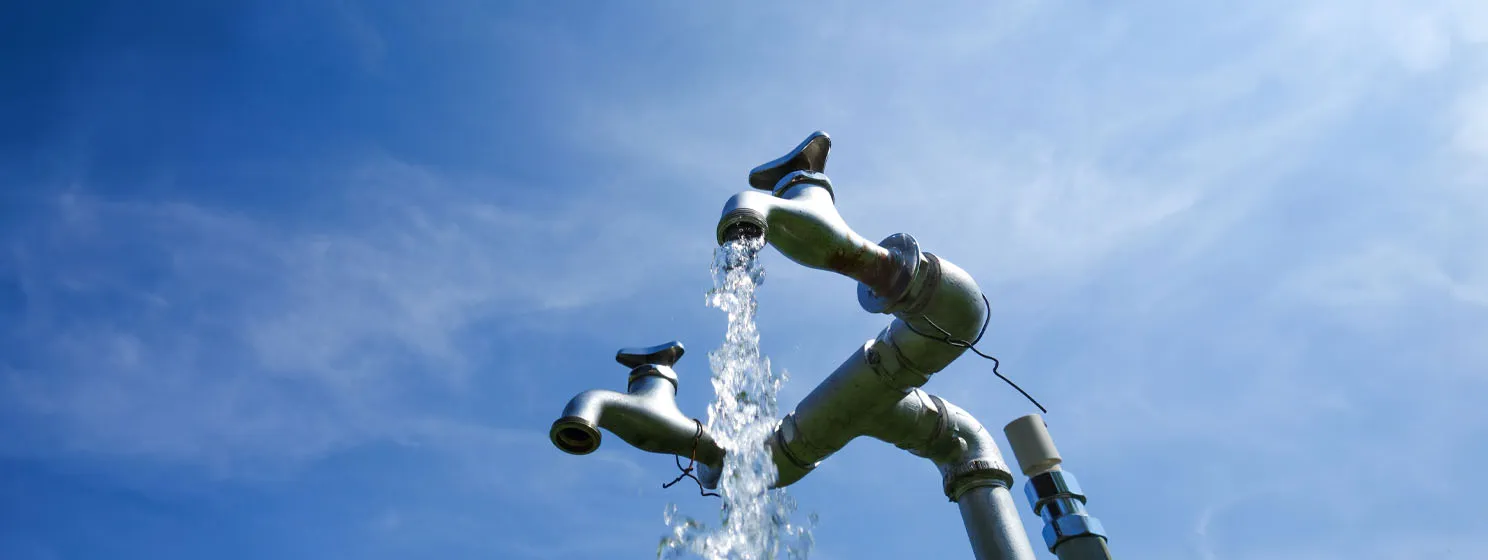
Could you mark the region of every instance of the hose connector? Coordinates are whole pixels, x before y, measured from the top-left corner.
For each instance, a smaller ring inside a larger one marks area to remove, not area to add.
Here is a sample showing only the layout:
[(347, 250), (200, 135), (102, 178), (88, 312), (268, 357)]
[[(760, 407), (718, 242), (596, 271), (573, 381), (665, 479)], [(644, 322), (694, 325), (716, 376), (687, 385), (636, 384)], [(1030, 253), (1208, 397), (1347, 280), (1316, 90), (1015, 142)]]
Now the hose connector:
[(1025, 493), (1036, 514), (1040, 515), (1046, 524), (1041, 534), (1049, 550), (1053, 553), (1060, 544), (1077, 537), (1092, 536), (1106, 539), (1105, 531), (1099, 520), (1089, 515), (1084, 506), (1086, 497), (1073, 474), (1062, 470), (1051, 470), (1032, 476), (1025, 486)]

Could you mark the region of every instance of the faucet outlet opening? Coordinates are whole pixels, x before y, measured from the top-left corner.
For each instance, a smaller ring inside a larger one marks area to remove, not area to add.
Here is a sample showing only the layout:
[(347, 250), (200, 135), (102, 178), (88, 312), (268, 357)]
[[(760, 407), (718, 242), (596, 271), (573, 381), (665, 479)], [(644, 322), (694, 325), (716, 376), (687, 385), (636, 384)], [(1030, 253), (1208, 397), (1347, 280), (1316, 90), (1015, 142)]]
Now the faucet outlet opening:
[(718, 237), (717, 241), (721, 245), (732, 241), (764, 237), (766, 230), (766, 222), (764, 216), (751, 208), (738, 208), (728, 212), (720, 222), (717, 232)]
[(742, 239), (752, 239), (764, 236), (764, 230), (756, 224), (745, 222), (740, 222), (730, 225), (724, 232), (723, 236), (725, 242), (736, 241)]
[(559, 449), (565, 452), (576, 455), (583, 455), (591, 453), (597, 449), (601, 442), (601, 433), (591, 424), (582, 418), (570, 416), (562, 418), (555, 422), (550, 431), (550, 438)]

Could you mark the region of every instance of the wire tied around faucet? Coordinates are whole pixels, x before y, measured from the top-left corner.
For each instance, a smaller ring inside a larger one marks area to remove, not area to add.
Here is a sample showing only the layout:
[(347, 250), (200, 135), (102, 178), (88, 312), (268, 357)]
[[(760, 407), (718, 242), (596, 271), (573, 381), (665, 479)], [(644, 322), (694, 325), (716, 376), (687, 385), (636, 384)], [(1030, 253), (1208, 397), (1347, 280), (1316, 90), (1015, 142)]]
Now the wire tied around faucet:
[(700, 480), (693, 474), (696, 464), (696, 454), (700, 439), (703, 433), (703, 427), (700, 421), (695, 418), (693, 420), (697, 428), (693, 440), (693, 447), (689, 457), (689, 464), (684, 468), (680, 463), (680, 456), (674, 456), (674, 460), (681, 473), (680, 475), (671, 482), (663, 484), (662, 488), (667, 489), (679, 482), (685, 478), (691, 479), (698, 484), (699, 489), (701, 496), (707, 496), (720, 497), (720, 494), (706, 491), (701, 480)]
[(956, 338), (949, 332), (938, 325), (927, 316), (922, 316), (925, 322), (940, 333), (940, 337), (932, 336), (917, 329), (910, 320), (903, 321), (909, 330), (920, 336), (945, 343), (949, 345), (968, 349), (981, 357), (992, 361), (994, 374), (1020, 393), (1043, 413), (1047, 414), (1048, 410), (1014, 382), (999, 372), (1000, 361), (996, 357), (983, 353), (975, 347), (985, 333), (989, 323), (991, 315), (990, 302), (984, 292), (981, 296), (986, 310), (983, 324), (976, 338), (971, 341)]

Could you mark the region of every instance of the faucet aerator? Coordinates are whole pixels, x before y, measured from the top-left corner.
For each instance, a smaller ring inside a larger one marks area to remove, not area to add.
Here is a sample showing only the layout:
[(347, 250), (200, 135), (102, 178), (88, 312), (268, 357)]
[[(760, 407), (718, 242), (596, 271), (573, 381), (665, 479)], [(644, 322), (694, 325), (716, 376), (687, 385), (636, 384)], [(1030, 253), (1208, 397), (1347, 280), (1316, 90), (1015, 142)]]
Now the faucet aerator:
[(718, 240), (719, 245), (743, 239), (752, 239), (765, 237), (766, 223), (764, 217), (760, 212), (750, 208), (735, 208), (728, 212), (720, 222), (718, 229)]
[(565, 452), (576, 455), (583, 455), (591, 453), (597, 449), (601, 442), (601, 434), (593, 424), (583, 418), (572, 416), (568, 416), (555, 421), (550, 430), (550, 438), (559, 449)]
[(723, 237), (725, 242), (730, 242), (745, 239), (755, 239), (763, 236), (764, 232), (762, 228), (756, 224), (745, 222), (741, 222), (730, 225), (724, 232)]

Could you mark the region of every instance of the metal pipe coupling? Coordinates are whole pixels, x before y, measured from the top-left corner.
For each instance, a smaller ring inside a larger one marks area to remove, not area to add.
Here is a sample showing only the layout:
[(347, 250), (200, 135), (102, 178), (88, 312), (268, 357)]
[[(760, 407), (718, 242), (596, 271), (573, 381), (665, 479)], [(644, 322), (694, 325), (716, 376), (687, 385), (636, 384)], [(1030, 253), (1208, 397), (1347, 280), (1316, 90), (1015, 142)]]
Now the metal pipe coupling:
[(1065, 541), (1082, 536), (1094, 536), (1106, 539), (1105, 531), (1099, 520), (1089, 515), (1085, 507), (1086, 497), (1073, 474), (1063, 470), (1052, 470), (1032, 475), (1025, 486), (1025, 493), (1036, 514), (1040, 515), (1046, 525), (1041, 533), (1048, 548), (1052, 552)]

